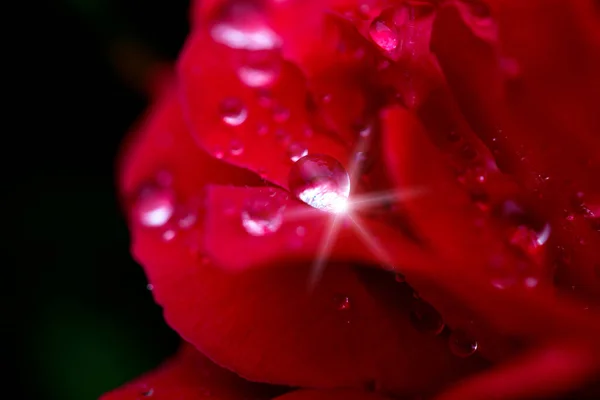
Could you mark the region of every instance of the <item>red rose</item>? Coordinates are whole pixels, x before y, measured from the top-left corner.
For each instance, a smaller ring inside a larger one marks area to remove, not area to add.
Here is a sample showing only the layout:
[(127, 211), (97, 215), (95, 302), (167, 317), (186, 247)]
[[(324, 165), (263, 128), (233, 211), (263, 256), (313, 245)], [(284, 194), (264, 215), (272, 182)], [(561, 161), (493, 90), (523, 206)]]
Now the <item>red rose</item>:
[(576, 398), (593, 398), (600, 373), (600, 183), (600, 121), (597, 104), (600, 97), (600, 35), (597, 2), (582, 0), (419, 0), (229, 0), (195, 1), (192, 32), (178, 62), (176, 78), (158, 98), (125, 149), (119, 183), (130, 220), (134, 256), (143, 266), (167, 321), (187, 343), (168, 364), (107, 395), (102, 399), (246, 399), (382, 399), (387, 397), (453, 399), (500, 399), (552, 398), (578, 390)]

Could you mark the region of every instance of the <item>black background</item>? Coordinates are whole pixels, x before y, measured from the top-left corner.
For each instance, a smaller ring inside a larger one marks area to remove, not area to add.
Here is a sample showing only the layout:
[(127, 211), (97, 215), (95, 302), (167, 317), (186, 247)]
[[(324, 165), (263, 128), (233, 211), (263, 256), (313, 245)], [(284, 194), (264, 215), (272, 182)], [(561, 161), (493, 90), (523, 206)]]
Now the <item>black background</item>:
[(4, 310), (10, 334), (3, 347), (10, 357), (2, 359), (16, 375), (16, 398), (70, 400), (92, 399), (155, 366), (175, 349), (178, 339), (163, 322), (160, 308), (153, 303), (142, 269), (130, 258), (128, 232), (116, 201), (115, 184), (115, 158), (123, 137), (147, 104), (147, 99), (128, 84), (116, 71), (108, 49), (122, 38), (137, 38), (166, 60), (175, 59), (188, 31), (188, 0), (52, 0), (22, 3), (27, 8), (2, 14), (13, 20), (5, 64), (15, 70), (5, 76), (5, 87), (15, 88), (14, 95), (4, 91), (10, 104), (3, 136), (3, 164), (5, 191), (3, 196), (4, 264), (7, 297)]

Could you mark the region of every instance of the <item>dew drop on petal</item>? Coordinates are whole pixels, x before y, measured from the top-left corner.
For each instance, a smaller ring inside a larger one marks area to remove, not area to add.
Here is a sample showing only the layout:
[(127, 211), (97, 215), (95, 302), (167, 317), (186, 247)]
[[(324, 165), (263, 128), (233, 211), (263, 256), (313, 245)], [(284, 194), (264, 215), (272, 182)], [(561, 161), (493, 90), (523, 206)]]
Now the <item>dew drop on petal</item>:
[(166, 231), (165, 231), (162, 236), (163, 238), (166, 242), (173, 240), (175, 237), (175, 231), (171, 229), (170, 229)]
[(395, 50), (399, 42), (398, 33), (395, 25), (393, 19), (387, 18), (383, 13), (379, 17), (373, 20), (369, 28), (369, 34), (374, 43), (383, 50), (389, 52)]
[(234, 49), (259, 50), (269, 50), (277, 48), (281, 45), (281, 39), (271, 28), (266, 21), (260, 9), (252, 2), (239, 2), (231, 2), (223, 9), (211, 28), (210, 33), (214, 41)]
[(242, 154), (243, 154), (244, 148), (243, 143), (238, 139), (233, 139), (230, 144), (230, 154), (234, 156), (238, 156)]
[(290, 110), (282, 106), (275, 106), (273, 110), (273, 118), (275, 122), (279, 123), (283, 123), (287, 121), (289, 119), (290, 115)]
[(288, 155), (292, 162), (296, 162), (297, 161), (308, 154), (308, 149), (303, 145), (299, 143), (291, 143), (288, 147)]
[(154, 289), (154, 285), (152, 284), (147, 284), (146, 289), (149, 291), (153, 291)]
[(418, 330), (422, 332), (437, 335), (441, 333), (445, 325), (440, 314), (429, 304), (423, 301), (415, 301), (410, 312), (410, 319), (413, 326)]
[(344, 295), (338, 294), (333, 296), (333, 300), (335, 308), (339, 311), (346, 311), (350, 310), (351, 306), (351, 301), (349, 297)]
[(307, 204), (315, 208), (329, 212), (338, 213), (345, 211), (347, 206), (347, 202), (350, 191), (350, 180), (347, 172), (339, 161), (327, 155), (317, 154), (310, 154), (299, 159), (291, 168), (288, 182), (289, 188), (293, 195)]
[(279, 52), (271, 50), (265, 51), (253, 51), (248, 53), (242, 64), (237, 70), (238, 77), (246, 86), (254, 88), (261, 88), (270, 86), (276, 82), (279, 77), (281, 69), (281, 61)]
[(455, 355), (462, 358), (465, 358), (470, 356), (476, 352), (478, 348), (478, 342), (469, 336), (464, 332), (460, 330), (456, 330), (450, 333), (449, 342), (450, 351)]
[(234, 126), (238, 126), (242, 124), (246, 119), (248, 115), (248, 112), (242, 101), (236, 98), (226, 98), (221, 102), (220, 107), (220, 114), (222, 119), (227, 125)]
[(134, 207), (135, 218), (143, 225), (149, 227), (159, 227), (165, 225), (173, 215), (175, 208), (175, 197), (172, 189), (153, 186), (148, 186), (140, 191)]
[(273, 196), (268, 191), (263, 191), (254, 194), (247, 200), (241, 212), (241, 217), (242, 225), (248, 234), (255, 236), (264, 236), (276, 232), (281, 227), (283, 220), (283, 213), (285, 206), (282, 196), (277, 195)]

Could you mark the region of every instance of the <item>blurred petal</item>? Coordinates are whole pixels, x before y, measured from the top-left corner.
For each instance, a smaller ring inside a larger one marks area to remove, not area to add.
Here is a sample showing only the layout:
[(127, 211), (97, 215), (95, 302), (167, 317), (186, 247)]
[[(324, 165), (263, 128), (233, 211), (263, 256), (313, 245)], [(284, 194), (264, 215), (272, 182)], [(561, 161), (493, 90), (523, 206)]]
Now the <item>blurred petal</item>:
[(217, 366), (204, 356), (196, 351), (191, 345), (184, 344), (177, 354), (155, 370), (148, 373), (121, 387), (102, 396), (99, 400), (135, 400), (149, 398), (156, 400), (200, 400), (204, 399), (225, 400), (265, 400), (270, 399), (283, 391), (279, 388), (246, 381), (234, 374)]

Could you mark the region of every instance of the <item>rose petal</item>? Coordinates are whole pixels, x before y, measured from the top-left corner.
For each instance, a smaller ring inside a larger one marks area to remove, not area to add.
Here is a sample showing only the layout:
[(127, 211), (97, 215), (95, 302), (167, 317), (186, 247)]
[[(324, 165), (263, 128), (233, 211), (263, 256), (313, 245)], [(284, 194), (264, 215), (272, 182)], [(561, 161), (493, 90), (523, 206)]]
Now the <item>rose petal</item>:
[[(299, 147), (310, 153), (328, 154), (347, 166), (350, 150), (322, 132), (312, 132), (309, 116), (305, 108), (307, 96), (306, 84), (301, 74), (292, 64), (280, 60), (282, 70), (278, 79), (268, 90), (268, 95), (264, 98), (266, 92), (256, 90), (242, 84), (236, 75), (236, 67), (239, 63), (239, 50), (232, 49), (213, 41), (206, 30), (199, 30), (190, 37), (179, 63), (179, 73), (181, 80), (181, 94), (184, 100), (184, 111), (191, 130), (200, 145), (210, 153), (219, 157), (224, 156), (229, 163), (249, 169), (261, 175), (266, 179), (282, 187), (287, 187), (288, 174), (293, 162), (292, 157), (302, 155), (302, 151), (293, 152)], [(221, 109), (225, 103), (232, 101), (238, 103), (241, 107), (235, 116), (241, 118), (229, 125), (223, 121), (224, 114)]]
[[(264, 189), (214, 186), (209, 189), (206, 202), (208, 206), (204, 229), (205, 235), (204, 243), (207, 254), (222, 267), (233, 270), (240, 270), (278, 265), (284, 266), (290, 263), (312, 263), (317, 256), (318, 250), (332, 229), (334, 215), (312, 208), (291, 198), (281, 203), (287, 207), (281, 214), (283, 225), (273, 233), (263, 236), (252, 236), (243, 229), (241, 215), (248, 200), (258, 196)], [(361, 227), (369, 232), (370, 240), (382, 249), (387, 249), (384, 253), (378, 252), (362, 239), (355, 226), (345, 215), (341, 214), (338, 218), (339, 231), (331, 241), (331, 259), (340, 262), (361, 262), (365, 264), (380, 265), (386, 269), (400, 269), (407, 264), (416, 269), (431, 261), (423, 250), (399, 231), (389, 227), (384, 223), (357, 216), (352, 217)], [(285, 192), (272, 190), (273, 195), (285, 196)], [(395, 264), (396, 260), (402, 264)]]
[[(590, 75), (585, 66), (595, 63), (595, 57), (573, 66), (573, 57), (559, 54), (573, 51), (573, 43), (581, 43), (583, 55), (591, 52), (582, 38), (579, 28), (557, 30), (555, 26), (569, 26), (573, 23), (569, 2), (562, 2), (560, 6), (550, 7), (545, 3), (531, 2), (514, 9), (507, 18), (499, 14), (499, 24), (503, 43), (502, 54), (493, 45), (475, 36), (463, 22), (458, 11), (450, 6), (441, 7), (435, 24), (432, 45), (456, 98), (474, 130), (492, 150), (502, 170), (510, 173), (537, 203), (536, 207), (548, 220), (552, 228), (552, 235), (565, 251), (557, 256), (561, 278), (556, 284), (571, 291), (572, 286), (579, 288), (590, 298), (597, 297), (599, 281), (593, 273), (600, 260), (598, 254), (592, 250), (600, 240), (593, 223), (581, 210), (590, 208), (584, 203), (594, 202), (597, 193), (595, 151), (596, 114), (574, 104), (588, 104), (592, 100), (581, 101), (581, 96), (596, 98), (589, 93), (597, 93), (595, 78), (585, 79)], [(507, 57), (519, 66), (516, 76), (507, 73), (503, 66)], [(558, 31), (570, 32), (571, 38), (553, 38)], [(537, 44), (557, 42), (557, 50)], [(578, 190), (588, 194), (574, 202)], [(521, 29), (524, 22), (517, 22), (515, 15), (527, 22), (527, 29)], [(580, 92), (571, 88), (586, 86), (590, 86)], [(574, 106), (579, 109), (575, 112), (568, 111)], [(577, 265), (576, 269), (564, 264)], [(545, 92), (549, 86), (551, 93)]]
[[(374, 277), (375, 281), (367, 285), (350, 266), (334, 266), (327, 269), (312, 295), (307, 294), (308, 265), (289, 268), (253, 269), (232, 276), (202, 256), (203, 210), (199, 207), (198, 222), (175, 229), (174, 235), (165, 236), (163, 230), (136, 223), (131, 224), (133, 255), (145, 267), (156, 301), (164, 307), (166, 319), (181, 335), (218, 363), (252, 380), (312, 387), (359, 387), (375, 385), (383, 390), (399, 393), (414, 393), (442, 386), (481, 363), (476, 359), (463, 361), (451, 356), (443, 340), (423, 334), (412, 328), (407, 307), (414, 299), (406, 289), (399, 289), (390, 274)], [(193, 145), (193, 140), (186, 135), (177, 104), (173, 97), (168, 97), (158, 103), (125, 152), (121, 184), (126, 200), (137, 193), (137, 187), (163, 168), (170, 172), (169, 183), (183, 205), (200, 198), (206, 183), (211, 180), (239, 183), (253, 183), (254, 176), (215, 160)], [(350, 309), (340, 304), (340, 296), (349, 298)], [(251, 252), (249, 247), (237, 248), (220, 250)], [(228, 229), (241, 231), (240, 219)], [(317, 247), (305, 255), (314, 255)]]
[(590, 384), (597, 383), (597, 377), (600, 372), (600, 367), (596, 345), (594, 354), (590, 352), (591, 346), (573, 342), (565, 342), (543, 346), (528, 353), (508, 363), (464, 381), (435, 398), (437, 400), (452, 400), (465, 399), (482, 400), (489, 399), (492, 392), (496, 398), (507, 399), (558, 398), (562, 395), (567, 395), (576, 390), (577, 394), (573, 397), (567, 398), (590, 399), (596, 399), (600, 392), (592, 387), (589, 391), (583, 392), (579, 390)]
[[(416, 120), (409, 112), (400, 108), (389, 109), (385, 116), (386, 128), (384, 136), (388, 162), (397, 185), (416, 185), (428, 187), (434, 195), (406, 201), (405, 205), (420, 235), (427, 240), (433, 253), (441, 259), (437, 264), (430, 264), (418, 269), (406, 269), (406, 279), (420, 294), (437, 308), (451, 327), (467, 330), (480, 341), (482, 352), (493, 358), (502, 357), (506, 337), (516, 337), (534, 341), (554, 335), (570, 334), (571, 330), (588, 333), (600, 327), (591, 315), (587, 316), (581, 311), (581, 306), (558, 302), (550, 288), (539, 287), (534, 290), (499, 290), (492, 286), (488, 270), (493, 254), (502, 254), (510, 265), (518, 261), (507, 250), (487, 216), (475, 208), (464, 191), (455, 184), (442, 160)], [(404, 149), (419, 148), (418, 157)], [(510, 311), (519, 309), (518, 314)]]
[(199, 400), (204, 399), (227, 400), (239, 400), (246, 399), (251, 400), (270, 399), (283, 391), (279, 388), (250, 382), (244, 380), (233, 373), (217, 366), (190, 345), (184, 344), (176, 355), (152, 372), (147, 373), (131, 382), (100, 397), (101, 400), (135, 400), (149, 398), (156, 400)]
[(167, 243), (145, 232), (137, 232), (133, 250), (154, 285), (153, 292), (158, 303), (163, 306), (167, 322), (185, 338), (214, 360), (250, 380), (295, 386), (327, 388), (376, 386), (384, 391), (407, 394), (435, 390), (480, 364), (480, 360), (474, 359), (463, 361), (451, 355), (443, 338), (426, 335), (413, 328), (408, 311), (413, 298), (410, 290), (399, 288), (390, 274), (378, 275), (375, 270), (365, 277), (348, 266), (334, 265), (326, 268), (317, 286), (309, 293), (306, 285), (309, 275), (308, 266), (291, 265), (287, 268), (253, 269), (232, 275), (190, 252), (185, 240), (177, 237)]
[(148, 111), (146, 115), (128, 138), (120, 157), (119, 180), (122, 195), (126, 198), (134, 197), (142, 185), (156, 181), (159, 174), (168, 175), (169, 184), (181, 199), (187, 199), (198, 196), (207, 182), (247, 185), (254, 185), (262, 183), (257, 176), (214, 159), (198, 147), (187, 130), (175, 91), (171, 85), (157, 100)]

